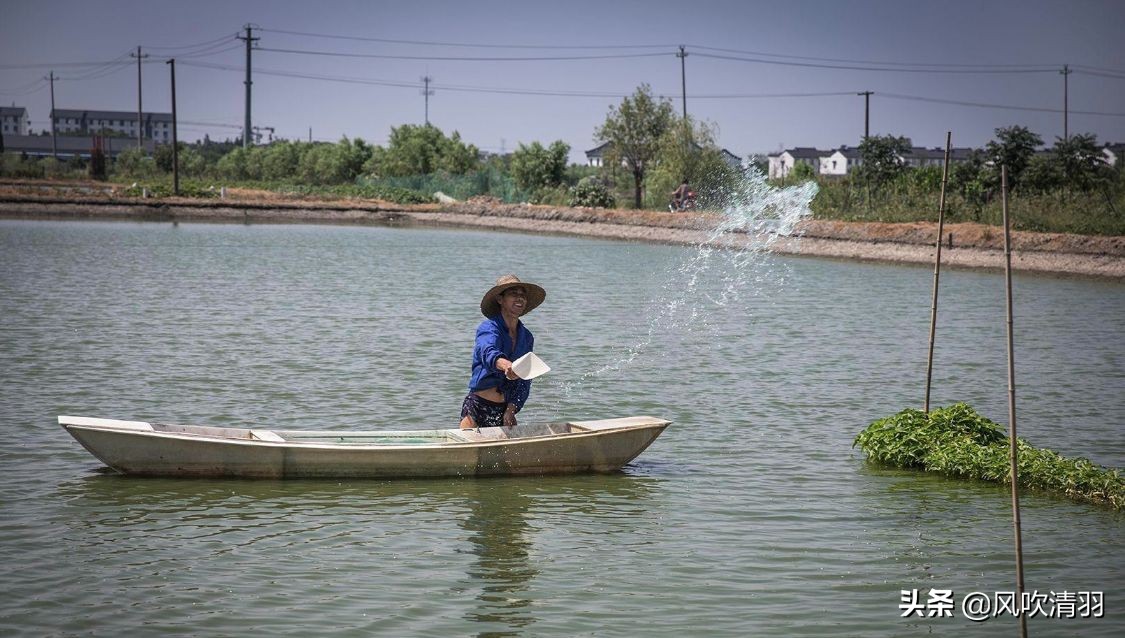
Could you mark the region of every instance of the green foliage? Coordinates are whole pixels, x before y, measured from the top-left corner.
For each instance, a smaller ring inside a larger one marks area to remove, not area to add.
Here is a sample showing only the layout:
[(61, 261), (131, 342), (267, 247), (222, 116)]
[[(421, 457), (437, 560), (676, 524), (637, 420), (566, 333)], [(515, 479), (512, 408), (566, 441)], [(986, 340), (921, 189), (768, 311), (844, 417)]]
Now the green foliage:
[(788, 178), (794, 182), (806, 181), (816, 178), (816, 173), (810, 163), (801, 161), (795, 163), (793, 168), (788, 174)]
[(1042, 138), (1022, 125), (995, 129), (996, 139), (987, 143), (985, 153), (993, 164), (989, 172), (991, 185), (998, 187), (1001, 181), (1001, 166), (1007, 166), (1009, 192), (1019, 185), (1025, 171), (1035, 153), (1035, 149), (1042, 145)]
[[(874, 421), (856, 437), (852, 447), (858, 445), (867, 455), (869, 460), (897, 467), (922, 469), (959, 477), (1010, 483), (1009, 440), (999, 425), (978, 414), (966, 404), (959, 403), (948, 407), (936, 409), (927, 414), (917, 409), (907, 409), (895, 415)], [(1125, 507), (1125, 482), (1118, 469), (1104, 468), (1082, 458), (1071, 459), (1061, 456), (1051, 450), (1035, 448), (1020, 438), (1017, 442), (1019, 482), (1021, 486), (1052, 491), (1077, 499), (1106, 504), (1118, 509)]]
[(564, 182), (570, 146), (559, 139), (546, 148), (536, 141), (528, 145), (520, 144), (517, 150), (512, 153), (510, 160), (510, 171), (518, 186), (522, 189), (532, 191), (549, 187), (557, 187)]
[[(351, 142), (345, 137), (335, 145), (321, 144), (312, 145), (301, 155), (297, 168), (297, 179), (305, 184), (341, 184), (353, 182), (361, 173), (365, 163), (372, 157), (373, 150), (361, 138)], [(264, 153), (259, 169), (265, 179)]]
[(567, 203), (571, 206), (596, 207), (613, 208), (616, 203), (614, 197), (610, 192), (603, 180), (593, 176), (589, 176), (581, 179), (570, 191), (570, 197)]
[[(1089, 182), (1090, 188), (1084, 191), (1064, 179), (1061, 168), (1051, 153), (1035, 155), (1025, 171), (1021, 186), (1008, 196), (1012, 228), (1018, 230), (1103, 235), (1125, 235), (1125, 171), (1101, 168), (1100, 177)], [(915, 169), (908, 168), (900, 176), (878, 188), (870, 188), (854, 176), (818, 179), (819, 190), (811, 205), (815, 218), (855, 221), (894, 222), (936, 221), (940, 190), (940, 170), (933, 166)], [(946, 222), (973, 222), (997, 226), (1002, 225), (1001, 199), (998, 185), (991, 185), (991, 168), (985, 165), (984, 153), (973, 153), (967, 162), (951, 165), (949, 184), (946, 194)]]
[(139, 179), (153, 179), (159, 174), (159, 168), (153, 159), (147, 155), (142, 148), (131, 147), (118, 153), (114, 162), (113, 168), (115, 176)]
[(611, 107), (604, 123), (596, 130), (595, 137), (597, 141), (610, 143), (604, 158), (607, 165), (616, 165), (622, 162), (632, 174), (634, 182), (634, 207), (641, 208), (643, 185), (648, 167), (657, 161), (661, 140), (674, 123), (675, 117), (670, 98), (655, 99), (648, 84), (642, 84), (631, 97), (626, 97), (619, 106)]
[(859, 146), (862, 162), (856, 172), (856, 178), (860, 181), (871, 186), (880, 187), (894, 180), (904, 173), (908, 168), (902, 164), (901, 156), (910, 150), (910, 145), (906, 137), (886, 135), (866, 137)]
[(1102, 149), (1097, 145), (1096, 136), (1092, 134), (1078, 134), (1066, 140), (1058, 138), (1049, 156), (1055, 164), (1064, 184), (1069, 188), (1085, 191), (1103, 187), (1113, 178), (1113, 171), (1107, 164), (1102, 154)]
[(728, 204), (729, 194), (739, 180), (739, 171), (727, 164), (715, 140), (717, 135), (714, 126), (702, 123), (696, 124), (690, 119), (675, 122), (661, 137), (658, 149), (658, 162), (654, 163), (645, 180), (646, 190), (645, 205), (650, 208), (662, 209), (668, 204), (672, 192), (686, 179), (697, 195), (697, 205), (701, 208), (720, 208)]
[(440, 170), (453, 174), (463, 174), (477, 168), (479, 151), (475, 146), (463, 144), (457, 131), (448, 137), (439, 129), (432, 125), (415, 126), (407, 124), (399, 127), (392, 127), (388, 147), (376, 147), (367, 163), (363, 167), (363, 173), (384, 177), (399, 177), (430, 174)]

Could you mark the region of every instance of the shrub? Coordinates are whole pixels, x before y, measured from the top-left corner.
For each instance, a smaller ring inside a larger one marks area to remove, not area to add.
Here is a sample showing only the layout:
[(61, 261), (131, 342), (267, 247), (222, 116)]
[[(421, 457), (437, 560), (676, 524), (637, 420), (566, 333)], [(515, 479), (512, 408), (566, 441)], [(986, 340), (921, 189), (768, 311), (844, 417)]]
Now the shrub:
[(589, 176), (581, 179), (576, 186), (570, 189), (569, 206), (598, 207), (613, 208), (616, 204), (615, 199), (603, 181), (593, 176)]

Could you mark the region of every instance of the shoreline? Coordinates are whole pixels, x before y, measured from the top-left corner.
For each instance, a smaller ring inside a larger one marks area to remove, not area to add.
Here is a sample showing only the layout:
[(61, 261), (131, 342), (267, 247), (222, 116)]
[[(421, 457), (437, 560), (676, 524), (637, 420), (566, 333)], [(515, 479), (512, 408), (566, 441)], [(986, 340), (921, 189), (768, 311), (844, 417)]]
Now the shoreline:
[[(503, 204), (482, 199), (450, 204), (404, 205), (356, 200), (305, 200), (286, 198), (203, 200), (182, 198), (140, 199), (97, 196), (42, 196), (0, 193), (0, 218), (47, 220), (128, 220), (161, 222), (302, 223), (450, 227), (572, 236), (693, 246), (705, 241), (718, 216), (712, 213), (676, 213)], [(920, 222), (898, 224), (820, 220), (804, 220), (793, 237), (779, 237), (768, 249), (777, 254), (905, 264), (933, 264), (936, 223)], [(1021, 272), (1048, 273), (1125, 280), (1125, 237), (1105, 237), (1012, 231), (1012, 268)], [(944, 226), (942, 265), (960, 268), (1003, 269), (1002, 230), (978, 224), (957, 223)], [(761, 245), (762, 237), (733, 232), (712, 245), (739, 247)], [(946, 243), (952, 233), (953, 247)]]

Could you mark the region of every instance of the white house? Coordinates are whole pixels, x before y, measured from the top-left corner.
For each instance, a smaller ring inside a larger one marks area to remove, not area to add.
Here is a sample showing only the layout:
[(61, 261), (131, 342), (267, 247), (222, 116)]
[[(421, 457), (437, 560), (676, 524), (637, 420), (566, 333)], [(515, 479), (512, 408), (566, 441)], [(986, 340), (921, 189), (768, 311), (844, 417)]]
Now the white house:
[(857, 147), (842, 146), (834, 151), (829, 151), (830, 154), (823, 156), (819, 158), (820, 166), (820, 174), (828, 176), (844, 176), (862, 164), (862, 157)]
[(1112, 167), (1117, 165), (1121, 158), (1125, 158), (1125, 143), (1106, 143), (1102, 150), (1102, 158), (1108, 166)]
[(17, 107), (13, 105), (12, 107), (0, 107), (0, 131), (6, 135), (28, 135), (29, 121), (27, 111), (25, 107)]
[(599, 167), (604, 165), (604, 156), (610, 145), (610, 142), (605, 142), (598, 146), (585, 152), (589, 166)]
[(769, 155), (769, 178), (774, 179), (780, 179), (789, 174), (798, 163), (803, 163), (808, 165), (812, 168), (814, 173), (819, 174), (821, 166), (820, 158), (829, 155), (830, 152), (820, 150), (810, 147), (798, 147), (791, 149), (787, 149), (776, 155)]
[[(60, 109), (56, 109), (51, 112), (58, 133), (70, 133), (74, 132), (94, 134), (103, 131), (116, 131), (134, 139), (137, 135), (137, 112)], [(171, 113), (150, 113), (142, 113), (143, 138), (153, 139), (158, 142), (171, 142)]]

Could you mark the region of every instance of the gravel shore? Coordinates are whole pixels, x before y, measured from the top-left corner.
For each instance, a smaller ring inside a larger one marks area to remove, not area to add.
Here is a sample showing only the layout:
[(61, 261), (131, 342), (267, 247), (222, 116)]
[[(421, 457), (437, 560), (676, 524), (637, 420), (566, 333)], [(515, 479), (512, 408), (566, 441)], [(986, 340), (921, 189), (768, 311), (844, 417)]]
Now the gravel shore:
[[(0, 193), (0, 218), (47, 219), (132, 219), (136, 220), (265, 223), (329, 223), (395, 225), (431, 225), (582, 236), (618, 240), (694, 245), (709, 239), (707, 230), (714, 227), (719, 217), (706, 213), (690, 214), (501, 204), (487, 200), (441, 205), (407, 206), (356, 201), (306, 201), (278, 198), (250, 200), (138, 199), (95, 197), (54, 197)], [(769, 249), (784, 254), (903, 263), (933, 264), (936, 223), (891, 224), (810, 220), (800, 223), (797, 236), (780, 238)], [(1015, 270), (1067, 274), (1125, 280), (1125, 237), (1097, 237), (1048, 233), (1014, 232), (1012, 263)], [(942, 264), (971, 268), (1004, 268), (1002, 229), (976, 224), (947, 224), (944, 230)], [(762, 239), (735, 232), (725, 235), (716, 242), (725, 245), (751, 245)]]

